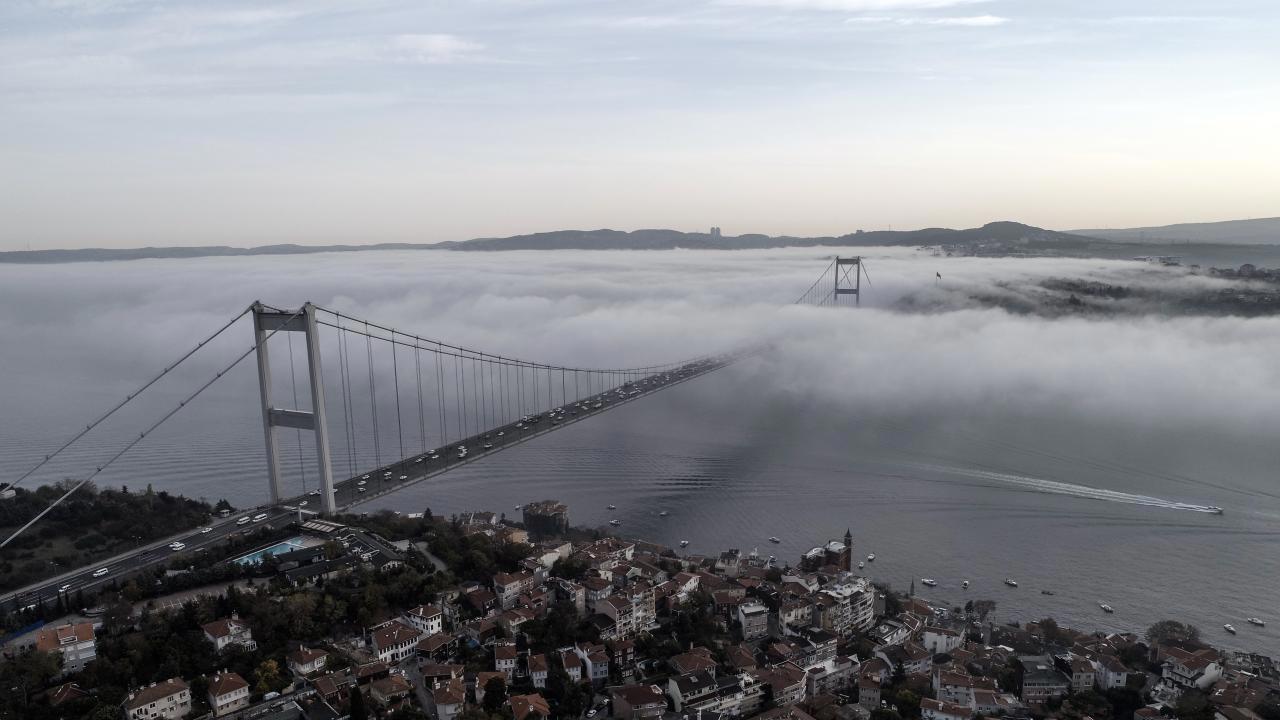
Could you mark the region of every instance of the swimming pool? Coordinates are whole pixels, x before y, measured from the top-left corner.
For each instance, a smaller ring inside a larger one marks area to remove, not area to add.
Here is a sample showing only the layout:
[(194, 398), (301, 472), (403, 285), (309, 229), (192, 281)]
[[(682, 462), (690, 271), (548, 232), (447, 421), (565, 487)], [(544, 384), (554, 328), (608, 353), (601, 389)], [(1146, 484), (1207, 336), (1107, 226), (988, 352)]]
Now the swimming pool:
[(302, 537), (295, 537), (243, 556), (234, 560), (235, 564), (250, 565), (260, 564), (265, 556), (271, 556), (304, 548), (310, 544)]

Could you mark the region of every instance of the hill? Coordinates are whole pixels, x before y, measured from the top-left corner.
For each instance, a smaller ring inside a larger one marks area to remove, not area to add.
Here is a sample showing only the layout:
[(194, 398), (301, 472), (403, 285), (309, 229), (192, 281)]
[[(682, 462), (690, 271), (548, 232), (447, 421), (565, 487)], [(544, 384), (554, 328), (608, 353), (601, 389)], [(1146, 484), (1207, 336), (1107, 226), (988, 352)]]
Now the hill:
[(979, 228), (961, 229), (931, 228), (907, 231), (860, 231), (839, 236), (803, 237), (748, 234), (730, 237), (665, 229), (642, 229), (628, 232), (608, 229), (588, 230), (570, 230), (432, 244), (398, 243), (314, 246), (288, 244), (241, 248), (226, 246), (177, 247), (152, 247), (129, 249), (97, 248), (0, 252), (0, 263), (36, 264), (150, 259), (299, 254), (399, 249), (404, 250), (508, 251), (513, 250), (665, 250), (677, 248), (731, 250), (794, 247), (831, 246), (835, 247), (862, 246), (970, 245), (977, 243), (998, 243), (1043, 248), (1084, 248), (1095, 241), (1090, 238), (1005, 221), (989, 223)]
[(1143, 243), (1188, 242), (1234, 244), (1280, 244), (1280, 217), (1198, 223), (1186, 223), (1160, 226), (1117, 229), (1086, 229), (1069, 231), (1070, 233), (1114, 241)]

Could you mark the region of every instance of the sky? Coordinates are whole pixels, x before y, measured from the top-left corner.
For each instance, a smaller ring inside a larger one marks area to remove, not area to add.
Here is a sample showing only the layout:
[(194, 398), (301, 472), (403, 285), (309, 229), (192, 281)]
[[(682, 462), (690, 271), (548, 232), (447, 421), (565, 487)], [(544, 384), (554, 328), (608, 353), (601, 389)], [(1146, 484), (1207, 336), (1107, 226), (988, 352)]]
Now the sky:
[(668, 227), (683, 230), (828, 236), (860, 229), (973, 226), (1004, 218), (1057, 229), (1134, 226), (1277, 215), (1280, 161), (1280, 7), (1269, 0), (460, 0), (418, 2), (73, 0), (10, 0), (0, 13), (0, 250), (98, 246), (438, 241), (563, 229)]

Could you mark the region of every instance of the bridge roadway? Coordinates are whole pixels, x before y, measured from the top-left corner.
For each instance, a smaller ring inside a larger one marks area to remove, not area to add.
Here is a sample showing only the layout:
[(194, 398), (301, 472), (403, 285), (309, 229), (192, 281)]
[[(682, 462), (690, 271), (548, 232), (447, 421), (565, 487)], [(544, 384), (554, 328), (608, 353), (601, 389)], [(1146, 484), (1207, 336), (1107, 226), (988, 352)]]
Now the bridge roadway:
[[(335, 501), (341, 511), (397, 491), (614, 408), (726, 366), (741, 356), (702, 360), (645, 377), (525, 419), (515, 421), (335, 483)], [(78, 590), (93, 591), (114, 580), (122, 580), (154, 565), (170, 562), (174, 557), (207, 551), (234, 536), (264, 527), (280, 527), (293, 521), (300, 514), (316, 514), (320, 506), (319, 490), (291, 498), (272, 506), (261, 506), (237, 512), (198, 529), (164, 538), (104, 560), (19, 589), (0, 598), (0, 607), (9, 612), (44, 601), (52, 604), (62, 592), (73, 598)], [(181, 542), (186, 546), (176, 552), (169, 548), (172, 542)], [(467, 448), (464, 456), (458, 448)]]

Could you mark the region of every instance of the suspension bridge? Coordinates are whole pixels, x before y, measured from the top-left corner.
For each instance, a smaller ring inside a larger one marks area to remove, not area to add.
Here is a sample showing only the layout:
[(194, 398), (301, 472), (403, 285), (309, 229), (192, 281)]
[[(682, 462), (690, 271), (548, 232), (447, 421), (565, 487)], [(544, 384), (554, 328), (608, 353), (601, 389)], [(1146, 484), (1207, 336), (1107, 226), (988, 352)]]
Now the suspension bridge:
[[(250, 526), (268, 525), (304, 514), (336, 514), (719, 369), (757, 351), (751, 348), (640, 367), (576, 367), (515, 358), (433, 339), (311, 303), (287, 310), (256, 301), (40, 460), (10, 485), (19, 486), (250, 315), (254, 342), (69, 487), (64, 494), (0, 542), (2, 549), (68, 498), (110, 468), (252, 355), (256, 361), (266, 463), (267, 504), (173, 538), (167, 538), (12, 593), (3, 602), (10, 605), (92, 587), (172, 557), (172, 542), (189, 552), (216, 544)], [(860, 258), (836, 258), (795, 304), (826, 307), (859, 303), (865, 269)], [(280, 435), (293, 429), (301, 455), (303, 433), (311, 434), (318, 486), (298, 494), (289, 493), (281, 466), (286, 450)], [(281, 398), (272, 350), (278, 352), (281, 339), (287, 340), (289, 398)], [(305, 378), (298, 382), (291, 335), (303, 338)], [(395, 432), (384, 426), (391, 417)]]

